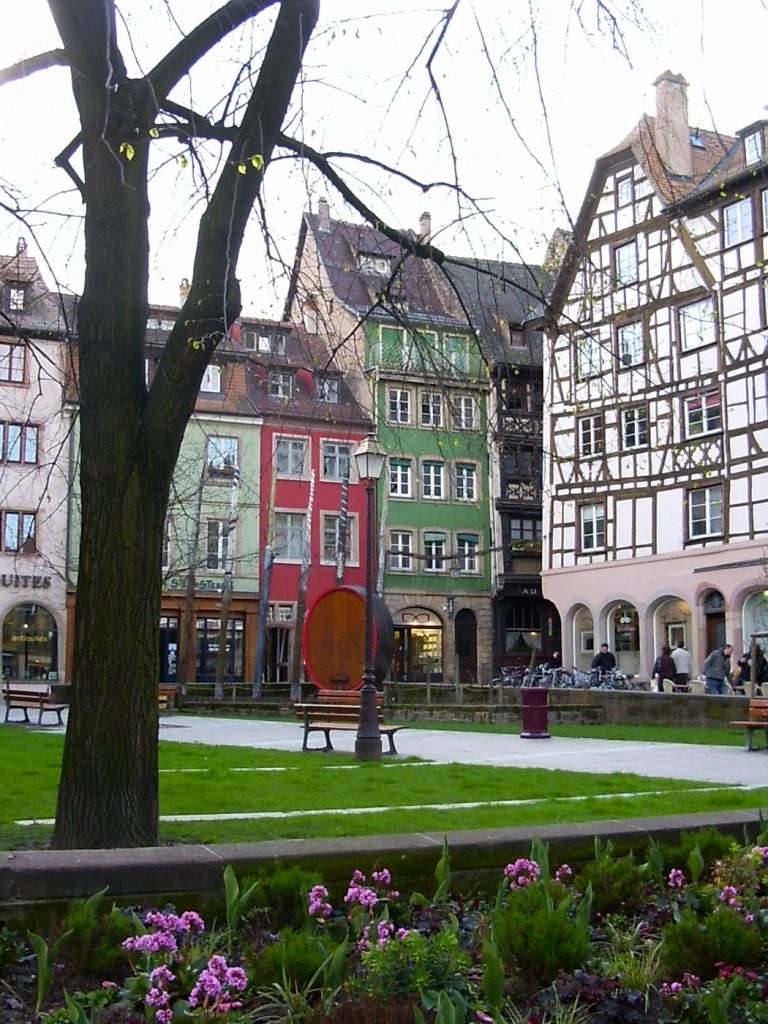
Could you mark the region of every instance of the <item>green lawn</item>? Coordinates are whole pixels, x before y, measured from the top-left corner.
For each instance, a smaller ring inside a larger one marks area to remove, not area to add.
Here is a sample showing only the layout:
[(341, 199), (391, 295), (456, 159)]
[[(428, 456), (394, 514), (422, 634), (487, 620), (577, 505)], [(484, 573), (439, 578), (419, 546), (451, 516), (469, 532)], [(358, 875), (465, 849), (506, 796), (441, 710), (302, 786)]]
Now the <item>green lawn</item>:
[[(380, 764), (359, 764), (349, 755), (334, 754), (319, 756), (257, 749), (160, 742), (160, 815), (188, 816), (189, 820), (161, 822), (162, 842), (217, 843), (423, 831), (448, 831), (680, 813), (682, 791), (686, 812), (757, 807), (768, 801), (768, 788), (757, 791), (620, 774), (597, 775), (545, 770), (386, 760)], [(6, 773), (0, 810), (0, 849), (11, 849), (47, 845), (52, 831), (50, 824), (18, 825), (18, 821), (49, 819), (54, 815), (63, 737), (10, 726), (1, 728), (3, 761), (15, 769)], [(554, 728), (555, 735), (584, 735), (589, 737), (679, 741), (682, 730), (630, 727), (608, 731), (608, 727), (573, 727)], [(733, 738), (726, 730), (693, 730), (700, 742), (709, 731), (722, 740)], [(207, 815), (242, 815), (218, 820), (200, 820)]]

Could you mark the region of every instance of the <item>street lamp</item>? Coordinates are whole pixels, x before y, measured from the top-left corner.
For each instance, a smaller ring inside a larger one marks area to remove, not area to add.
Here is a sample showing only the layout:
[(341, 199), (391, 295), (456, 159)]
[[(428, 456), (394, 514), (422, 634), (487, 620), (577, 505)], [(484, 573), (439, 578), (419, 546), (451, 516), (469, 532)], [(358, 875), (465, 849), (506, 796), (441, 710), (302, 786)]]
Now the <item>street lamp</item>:
[(385, 453), (374, 433), (370, 433), (355, 449), (355, 460), (359, 478), (365, 482), (367, 505), (366, 530), (366, 581), (363, 684), (360, 695), (360, 713), (355, 745), (355, 757), (362, 761), (377, 761), (382, 759), (382, 748), (378, 717), (377, 696), (373, 650), (374, 547), (375, 543), (375, 503), (376, 485), (384, 467)]

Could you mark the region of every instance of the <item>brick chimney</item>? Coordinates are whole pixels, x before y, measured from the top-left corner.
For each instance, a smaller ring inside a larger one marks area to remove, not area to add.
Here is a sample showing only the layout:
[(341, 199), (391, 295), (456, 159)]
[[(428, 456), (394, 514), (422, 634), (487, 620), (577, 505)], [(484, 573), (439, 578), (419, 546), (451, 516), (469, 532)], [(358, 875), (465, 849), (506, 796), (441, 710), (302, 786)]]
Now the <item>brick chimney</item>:
[(329, 204), (326, 198), (319, 198), (318, 205), (318, 227), (321, 232), (330, 232), (330, 215)]
[(187, 277), (183, 277), (180, 283), (179, 290), (179, 303), (180, 307), (183, 307), (188, 297), (190, 290), (190, 283)]
[(668, 172), (677, 176), (692, 177), (693, 172), (689, 122), (688, 121), (687, 82), (682, 75), (674, 75), (668, 69), (653, 82), (656, 89), (656, 116), (654, 133), (656, 148)]
[(431, 242), (431, 216), (429, 212), (423, 212), (419, 219), (419, 241), (426, 243)]

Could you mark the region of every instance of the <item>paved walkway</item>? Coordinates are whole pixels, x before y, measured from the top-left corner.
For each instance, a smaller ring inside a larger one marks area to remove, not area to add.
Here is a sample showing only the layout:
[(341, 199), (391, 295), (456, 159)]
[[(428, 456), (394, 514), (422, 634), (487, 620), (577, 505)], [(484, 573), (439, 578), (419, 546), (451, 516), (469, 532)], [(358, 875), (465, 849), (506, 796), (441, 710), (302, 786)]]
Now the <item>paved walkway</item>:
[[(548, 739), (523, 739), (519, 736), (499, 733), (428, 730), (407, 724), (395, 737), (399, 754), (428, 760), (528, 768), (533, 767), (597, 773), (624, 772), (644, 776), (738, 784), (749, 788), (768, 787), (768, 752), (761, 750), (748, 753), (741, 747), (727, 747), (552, 737)], [(298, 723), (276, 720), (170, 715), (161, 717), (160, 736), (162, 740), (297, 751), (301, 749), (302, 729)], [(352, 732), (332, 733), (333, 745), (341, 752), (353, 752), (355, 738)], [(310, 744), (323, 745), (323, 735), (315, 732), (310, 738)]]

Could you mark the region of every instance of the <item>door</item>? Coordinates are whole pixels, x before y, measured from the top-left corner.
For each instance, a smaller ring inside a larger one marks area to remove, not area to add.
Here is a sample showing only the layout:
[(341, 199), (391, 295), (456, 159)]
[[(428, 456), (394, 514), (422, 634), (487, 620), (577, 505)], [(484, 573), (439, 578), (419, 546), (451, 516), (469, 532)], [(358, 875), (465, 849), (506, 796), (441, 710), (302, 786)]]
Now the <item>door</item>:
[(477, 626), (475, 613), (468, 609), (463, 609), (456, 614), (455, 621), (455, 652), (458, 662), (459, 681), (463, 683), (477, 683)]

